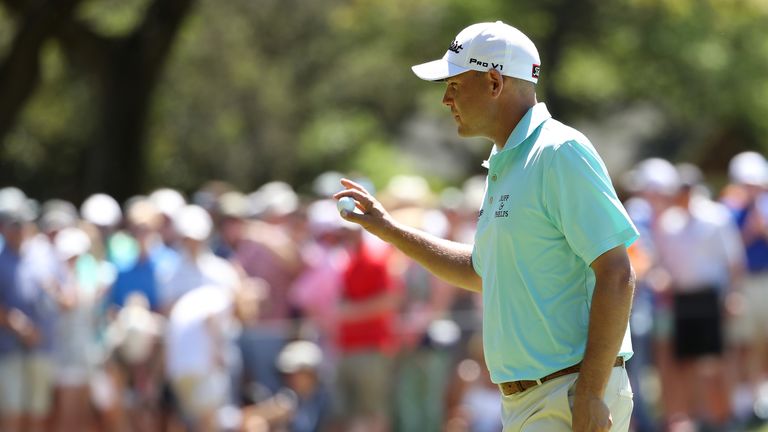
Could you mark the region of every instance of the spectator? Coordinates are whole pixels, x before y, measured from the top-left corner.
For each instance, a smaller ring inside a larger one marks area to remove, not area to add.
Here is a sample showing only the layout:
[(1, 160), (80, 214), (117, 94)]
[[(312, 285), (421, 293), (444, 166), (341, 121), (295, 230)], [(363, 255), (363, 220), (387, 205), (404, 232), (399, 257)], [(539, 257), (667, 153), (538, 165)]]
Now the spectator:
[(151, 202), (147, 200), (140, 200), (132, 203), (127, 210), (126, 215), (127, 229), (137, 245), (138, 252), (134, 260), (125, 263), (125, 267), (119, 271), (116, 279), (109, 293), (109, 303), (112, 308), (119, 308), (123, 306), (127, 298), (133, 293), (139, 293), (149, 302), (150, 308), (154, 311), (159, 311), (158, 287), (161, 282), (168, 279), (173, 270), (171, 261), (163, 259), (169, 252), (168, 247), (163, 244), (159, 236), (159, 232), (162, 222), (161, 215)]
[(224, 286), (203, 285), (195, 287), (185, 292), (173, 305), (169, 314), (166, 338), (166, 370), (176, 397), (180, 404), (184, 418), (194, 430), (205, 432), (217, 431), (217, 413), (229, 403), (230, 390), (228, 368), (230, 364), (233, 342), (232, 327), (234, 291)]
[[(743, 383), (737, 393), (744, 402), (739, 404), (748, 409), (755, 401), (767, 407), (768, 401), (758, 401), (759, 387), (768, 375), (768, 316), (765, 312), (768, 307), (768, 192), (768, 163), (763, 156), (755, 152), (742, 152), (733, 157), (729, 164), (729, 172), (730, 182), (723, 191), (722, 202), (729, 207), (738, 225), (746, 250), (747, 271), (744, 280), (744, 299), (745, 309), (743, 315), (736, 319), (731, 334), (734, 343), (741, 347), (738, 354), (743, 357), (742, 368), (745, 372), (741, 378)], [(739, 412), (744, 417), (747, 412)]]
[[(298, 243), (290, 236), (288, 222), (298, 207), (298, 197), (291, 187), (282, 182), (271, 182), (246, 197), (231, 193), (221, 195), (219, 206), (223, 213), (221, 225), (222, 230), (220, 250), (224, 250), (230, 261), (242, 269), (247, 277), (266, 281), (267, 291), (257, 321), (250, 323), (244, 328), (239, 342), (243, 357), (243, 365), (246, 378), (261, 387), (260, 394), (267, 396), (279, 390), (281, 383), (279, 374), (275, 367), (277, 356), (293, 332), (291, 324), (292, 312), (289, 306), (290, 288), (301, 267)], [(250, 219), (246, 217), (254, 216), (258, 219)]]
[[(672, 302), (668, 295), (662, 293), (669, 284), (668, 275), (661, 266), (656, 248), (654, 234), (660, 215), (672, 206), (680, 183), (678, 172), (670, 162), (659, 158), (649, 158), (639, 162), (628, 176), (628, 189), (634, 193), (634, 197), (627, 202), (627, 209), (633, 219), (639, 222), (638, 230), (641, 232), (640, 243), (630, 250), (630, 258), (641, 264), (639, 269), (642, 276), (637, 285), (635, 303), (640, 305), (639, 313), (648, 313), (642, 309), (646, 300), (651, 303), (650, 317), (652, 321), (649, 338), (652, 340), (641, 346), (651, 345), (652, 349), (638, 350), (638, 365), (628, 368), (634, 391), (640, 391), (638, 398), (638, 408), (633, 411), (635, 421), (651, 423), (648, 418), (638, 418), (638, 414), (643, 415), (646, 402), (640, 385), (641, 373), (644, 365), (653, 366), (662, 383), (671, 382), (675, 379), (672, 349), (672, 323), (673, 319)], [(661, 406), (666, 408), (675, 397), (676, 386), (661, 385)], [(655, 430), (655, 426), (643, 424)], [(663, 412), (659, 415), (664, 416), (669, 413)]]
[(181, 260), (169, 277), (160, 288), (159, 296), (162, 313), (168, 314), (174, 303), (187, 292), (204, 285), (212, 285), (222, 287), (232, 291), (236, 289), (239, 283), (239, 275), (229, 262), (214, 255), (205, 241), (211, 236), (212, 222), (208, 213), (201, 207), (194, 205), (187, 205), (176, 212), (173, 217), (173, 225), (181, 239)]
[(381, 432), (390, 430), (391, 401), (393, 386), (392, 380), (394, 355), (399, 347), (396, 332), (396, 312), (400, 306), (401, 292), (389, 273), (389, 263), (392, 249), (358, 229), (350, 246), (350, 262), (343, 275), (343, 284), (339, 314), (338, 344), (339, 358), (337, 373), (337, 397), (340, 421), (350, 430)]
[(325, 430), (330, 412), (331, 399), (325, 383), (321, 378), (320, 370), (323, 360), (322, 352), (316, 344), (303, 340), (298, 340), (287, 344), (280, 353), (277, 360), (277, 367), (283, 376), (284, 385), (276, 395), (269, 399), (246, 408), (246, 419), (257, 417), (265, 420), (273, 431), (308, 432), (319, 432)]
[(100, 241), (92, 245), (92, 254), (99, 260), (104, 259), (115, 265), (118, 270), (124, 268), (126, 261), (132, 260), (135, 252), (125, 241), (125, 236), (118, 231), (123, 216), (119, 203), (112, 197), (103, 193), (97, 193), (88, 197), (81, 205), (80, 210), (82, 219), (99, 232), (95, 235)]
[[(440, 431), (442, 426), (445, 413), (443, 404), (435, 402), (443, 399), (450, 370), (453, 365), (453, 348), (460, 336), (460, 331), (449, 313), (457, 289), (434, 276), (418, 263), (397, 253), (397, 274), (403, 286), (403, 300), (401, 304), (400, 334), (403, 342), (398, 358), (395, 391), (395, 417), (397, 430)], [(443, 213), (437, 210), (427, 210), (401, 200), (406, 206), (393, 211), (393, 217), (404, 223), (427, 231), (439, 237), (446, 237), (448, 222)]]
[(45, 420), (49, 412), (53, 379), (53, 365), (51, 357), (53, 324), (55, 307), (44, 286), (48, 281), (43, 280), (37, 271), (38, 263), (26, 247), (35, 213), (25, 195), (17, 189), (12, 190), (7, 188), (0, 191), (0, 230), (5, 242), (0, 257), (0, 384), (0, 429), (6, 432), (43, 431)]
[(39, 233), (30, 240), (30, 253), (39, 254), (39, 271), (42, 277), (50, 280), (49, 287), (57, 279), (63, 270), (63, 263), (54, 245), (56, 237), (61, 230), (74, 227), (79, 223), (79, 217), (77, 209), (71, 202), (54, 199), (43, 203), (40, 217), (38, 221)]
[(174, 189), (168, 188), (161, 188), (155, 190), (148, 196), (148, 200), (159, 210), (162, 216), (162, 221), (160, 229), (160, 235), (163, 243), (167, 248), (176, 249), (180, 240), (178, 234), (173, 225), (173, 216), (176, 212), (187, 204), (186, 200), (180, 192)]
[(341, 290), (343, 269), (346, 268), (349, 257), (344, 246), (350, 232), (358, 229), (356, 225), (350, 224), (338, 217), (335, 201), (325, 199), (316, 201), (307, 207), (308, 226), (311, 236), (302, 246), (303, 270), (296, 279), (291, 289), (291, 303), (300, 313), (305, 322), (302, 333), (307, 334), (317, 339), (326, 356), (335, 359), (335, 355), (332, 351), (335, 338), (337, 311)]
[(446, 396), (447, 403), (445, 429), (446, 432), (498, 432), (502, 426), (502, 411), (501, 406), (498, 402), (498, 386), (491, 381), (490, 374), (486, 367), (483, 353), (481, 333), (475, 331), (467, 343), (467, 357), (460, 361), (450, 379)]
[[(645, 392), (643, 383), (657, 371), (662, 376), (662, 382), (666, 382), (668, 376), (674, 373), (671, 354), (672, 312), (671, 300), (658, 293), (668, 285), (668, 275), (660, 266), (654, 238), (654, 234), (659, 216), (674, 204), (674, 197), (679, 185), (679, 175), (672, 164), (661, 158), (651, 158), (640, 161), (625, 177), (625, 188), (633, 194), (625, 203), (625, 207), (641, 235), (628, 251), (637, 279), (630, 326), (633, 346), (637, 348), (631, 362), (628, 362), (627, 369), (634, 394), (633, 425), (637, 432), (650, 432), (658, 429), (656, 420), (652, 415), (654, 404)], [(668, 401), (675, 390), (674, 386), (662, 385), (662, 401)]]
[(701, 186), (701, 174), (694, 166), (685, 165), (678, 168), (680, 182), (676, 196), (676, 204), (661, 215), (656, 228), (656, 243), (661, 263), (669, 275), (669, 287), (673, 308), (673, 368), (675, 372), (664, 385), (674, 388), (678, 397), (671, 399), (668, 407), (673, 431), (677, 422), (685, 423), (692, 419), (706, 423), (717, 429), (723, 429), (730, 419), (730, 386), (725, 374), (724, 341), (724, 309), (726, 298), (738, 285), (744, 263), (744, 248), (736, 226), (724, 206), (710, 200), (697, 191)]
[[(107, 334), (110, 351), (106, 374), (101, 376), (107, 379), (99, 389), (98, 385), (94, 390), (108, 405), (115, 408), (108, 419), (106, 430), (119, 430), (125, 426), (132, 426), (131, 430), (144, 431), (153, 431), (160, 430), (160, 410), (164, 372), (162, 339), (165, 321), (161, 315), (150, 310), (149, 301), (139, 292), (132, 292), (126, 298), (123, 306), (117, 312), (115, 318), (110, 324)], [(127, 409), (127, 416), (122, 410)]]
[(97, 345), (97, 306), (104, 289), (98, 267), (88, 253), (91, 246), (91, 240), (85, 232), (77, 228), (66, 228), (57, 235), (55, 245), (61, 259), (65, 263), (63, 277), (58, 286), (57, 298), (59, 309), (55, 332), (54, 351), (56, 382), (56, 401), (54, 417), (57, 429), (62, 431), (83, 430), (93, 427), (94, 416), (91, 407), (90, 379), (102, 356)]

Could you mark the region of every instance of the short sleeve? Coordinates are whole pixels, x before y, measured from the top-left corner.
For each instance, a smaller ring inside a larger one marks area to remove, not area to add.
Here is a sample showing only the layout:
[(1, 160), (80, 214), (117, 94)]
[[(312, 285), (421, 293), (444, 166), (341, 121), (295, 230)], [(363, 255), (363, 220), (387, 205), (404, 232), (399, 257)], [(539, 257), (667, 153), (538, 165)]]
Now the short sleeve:
[(552, 149), (551, 162), (545, 174), (544, 193), (545, 207), (552, 222), (560, 231), (576, 254), (589, 264), (605, 252), (620, 245), (629, 246), (638, 238), (639, 234), (617, 196), (603, 163), (592, 146), (575, 141), (569, 141)]

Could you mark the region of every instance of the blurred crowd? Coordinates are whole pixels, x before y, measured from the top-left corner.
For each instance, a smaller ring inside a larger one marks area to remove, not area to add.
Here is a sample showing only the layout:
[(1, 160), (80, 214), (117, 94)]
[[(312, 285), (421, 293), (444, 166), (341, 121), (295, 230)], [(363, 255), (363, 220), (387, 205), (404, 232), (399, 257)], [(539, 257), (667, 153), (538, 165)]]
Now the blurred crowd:
[[(501, 429), (499, 391), (490, 381), (483, 359), (478, 295), (449, 286), (391, 247), (341, 219), (331, 195), (339, 189), (340, 173), (328, 172), (316, 178), (311, 193), (300, 194), (283, 182), (270, 182), (247, 194), (221, 182), (210, 182), (188, 196), (167, 187), (119, 203), (107, 194), (94, 194), (78, 205), (57, 198), (38, 202), (11, 185), (0, 190), (0, 431), (452, 431), (495, 432)], [(631, 323), (635, 355), (627, 364), (635, 393), (634, 431), (741, 430), (768, 417), (768, 224), (768, 162), (758, 153), (744, 152), (730, 160), (728, 184), (715, 190), (696, 166), (653, 158), (642, 161), (616, 181), (628, 211), (643, 235), (629, 250), (638, 279)], [(484, 177), (471, 178), (461, 187), (435, 192), (418, 176), (397, 176), (376, 194), (397, 220), (441, 237), (471, 243), (485, 185)]]
[[(300, 194), (283, 182), (270, 182), (247, 194), (221, 182), (210, 182), (188, 196), (167, 187), (119, 203), (106, 194), (94, 194), (78, 205), (58, 199), (37, 202), (15, 187), (0, 188), (0, 431), (317, 431), (321, 430), (414, 431), (441, 430), (447, 422), (456, 430), (499, 430), (498, 390), (490, 383), (483, 364), (476, 296), (439, 282), (419, 266), (340, 217), (332, 194), (340, 189), (340, 173), (325, 173), (316, 179), (312, 193)], [(379, 193), (397, 218), (441, 236), (470, 242), (484, 179), (468, 180), (464, 188), (432, 193), (422, 177), (396, 177)]]
[(628, 364), (635, 394), (635, 426), (638, 431), (724, 431), (747, 430), (768, 419), (768, 313), (768, 165), (764, 156), (753, 151), (736, 154), (729, 162), (727, 183), (716, 189), (709, 184), (698, 167), (689, 163), (673, 164), (663, 159), (653, 158), (642, 161), (624, 177), (623, 184), (630, 195), (624, 205), (641, 232), (641, 238), (628, 250), (638, 277), (631, 321), (635, 356)]

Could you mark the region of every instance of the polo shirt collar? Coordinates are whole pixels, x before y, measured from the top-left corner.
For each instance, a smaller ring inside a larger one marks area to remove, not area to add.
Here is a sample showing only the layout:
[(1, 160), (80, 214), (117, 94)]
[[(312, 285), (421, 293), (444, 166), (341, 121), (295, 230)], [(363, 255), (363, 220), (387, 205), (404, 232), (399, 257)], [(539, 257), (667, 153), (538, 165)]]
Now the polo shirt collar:
[[(517, 147), (519, 145), (532, 135), (535, 130), (545, 121), (552, 117), (544, 102), (539, 102), (528, 110), (527, 112), (518, 123), (510, 135), (501, 151)], [(491, 153), (492, 156), (500, 151), (495, 144)]]

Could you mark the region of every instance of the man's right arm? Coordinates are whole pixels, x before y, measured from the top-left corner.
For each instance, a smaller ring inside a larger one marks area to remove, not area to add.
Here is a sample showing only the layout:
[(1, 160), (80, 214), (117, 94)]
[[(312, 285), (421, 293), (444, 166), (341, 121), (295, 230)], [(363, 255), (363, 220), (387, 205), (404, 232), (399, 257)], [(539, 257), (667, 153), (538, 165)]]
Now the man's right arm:
[(389, 214), (378, 201), (367, 190), (357, 183), (344, 179), (342, 183), (347, 189), (334, 195), (336, 199), (346, 196), (353, 198), (357, 203), (357, 208), (364, 213), (342, 213), (343, 217), (349, 221), (358, 224), (371, 233), (388, 242), (438, 277), (453, 285), (466, 289), (479, 292), (482, 288), (482, 281), (475, 271), (472, 262), (472, 246), (440, 238), (397, 222)]
[(388, 230), (388, 235), (381, 238), (396, 247), (405, 254), (419, 263), (433, 274), (451, 284), (469, 290), (480, 292), (482, 288), (482, 280), (475, 271), (472, 262), (472, 246), (440, 238), (414, 228), (394, 222)]

